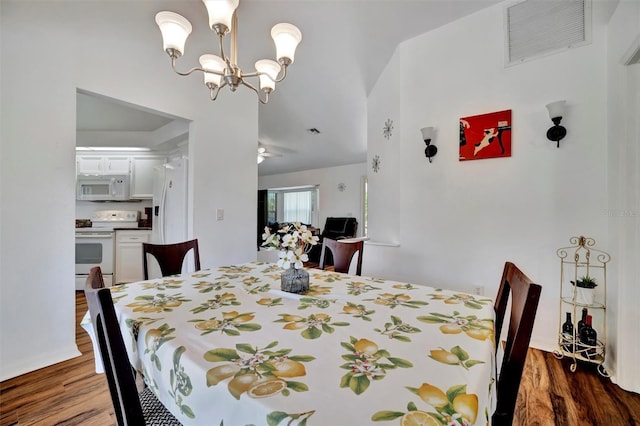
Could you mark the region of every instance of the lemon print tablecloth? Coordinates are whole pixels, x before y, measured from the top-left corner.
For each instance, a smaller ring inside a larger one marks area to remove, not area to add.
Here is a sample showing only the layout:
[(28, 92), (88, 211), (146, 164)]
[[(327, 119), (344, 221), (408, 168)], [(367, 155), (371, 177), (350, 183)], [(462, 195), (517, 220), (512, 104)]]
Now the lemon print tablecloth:
[(325, 425), (330, 426), (387, 425), (488, 425), (495, 402), (494, 312), (492, 299), (425, 286), (310, 269), (310, 291), (302, 296), (279, 291), (281, 269), (274, 264), (246, 263), (172, 277), (111, 287), (118, 316), (131, 361), (163, 403), (184, 425)]

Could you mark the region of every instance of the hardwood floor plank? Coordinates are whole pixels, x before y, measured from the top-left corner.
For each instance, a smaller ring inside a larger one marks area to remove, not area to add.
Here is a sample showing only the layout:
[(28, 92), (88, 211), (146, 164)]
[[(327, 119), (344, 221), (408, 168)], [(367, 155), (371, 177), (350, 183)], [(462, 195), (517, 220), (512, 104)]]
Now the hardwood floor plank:
[[(95, 374), (95, 368), (92, 344), (87, 333), (78, 325), (88, 308), (83, 292), (76, 292), (76, 303), (77, 343), (82, 356), (39, 370), (0, 383), (0, 426), (51, 426), (56, 425), (75, 426), (84, 425), (111, 426), (117, 424), (104, 374)], [(627, 426), (640, 425), (640, 395), (625, 391), (598, 374), (592, 364), (579, 364), (575, 373), (569, 371), (570, 362), (566, 359), (558, 360), (550, 353), (531, 349), (528, 354), (515, 412), (514, 426), (565, 426), (588, 425)]]

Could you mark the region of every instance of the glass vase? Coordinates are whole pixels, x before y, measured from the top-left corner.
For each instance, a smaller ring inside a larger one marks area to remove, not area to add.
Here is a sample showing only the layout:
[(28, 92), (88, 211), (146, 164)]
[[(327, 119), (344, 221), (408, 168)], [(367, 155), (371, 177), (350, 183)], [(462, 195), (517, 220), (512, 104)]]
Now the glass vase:
[(309, 273), (304, 269), (295, 269), (293, 264), (291, 264), (290, 268), (283, 271), (281, 275), (281, 290), (287, 292), (300, 294), (301, 293), (306, 293), (309, 289)]

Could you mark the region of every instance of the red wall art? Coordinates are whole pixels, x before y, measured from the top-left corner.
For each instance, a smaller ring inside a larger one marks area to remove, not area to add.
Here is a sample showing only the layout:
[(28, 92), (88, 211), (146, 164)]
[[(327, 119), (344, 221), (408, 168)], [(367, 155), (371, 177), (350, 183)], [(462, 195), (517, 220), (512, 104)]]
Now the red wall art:
[(461, 161), (511, 156), (511, 109), (502, 111), (468, 117), (461, 118), (459, 123), (460, 129), (460, 141), (459, 160)]

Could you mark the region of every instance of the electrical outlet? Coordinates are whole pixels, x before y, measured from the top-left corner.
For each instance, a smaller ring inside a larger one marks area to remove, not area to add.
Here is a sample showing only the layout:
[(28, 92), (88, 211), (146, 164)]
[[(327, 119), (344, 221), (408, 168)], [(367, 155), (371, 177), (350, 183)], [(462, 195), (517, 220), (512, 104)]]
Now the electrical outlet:
[(476, 295), (480, 296), (484, 295), (484, 287), (480, 285), (477, 285), (473, 287), (473, 294)]
[(217, 220), (220, 221), (224, 220), (224, 209), (217, 209), (216, 216)]

